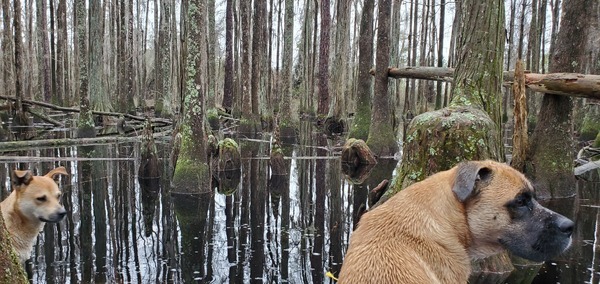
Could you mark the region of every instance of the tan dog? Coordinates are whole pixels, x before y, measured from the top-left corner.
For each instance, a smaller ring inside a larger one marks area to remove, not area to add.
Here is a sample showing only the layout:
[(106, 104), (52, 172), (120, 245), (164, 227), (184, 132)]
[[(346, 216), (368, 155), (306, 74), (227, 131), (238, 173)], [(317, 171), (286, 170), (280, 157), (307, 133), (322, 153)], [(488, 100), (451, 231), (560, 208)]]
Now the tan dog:
[(0, 208), (8, 231), (11, 236), (13, 246), (22, 263), (28, 259), (36, 238), (46, 222), (60, 222), (67, 212), (60, 202), (61, 193), (56, 182), (54, 181), (54, 177), (59, 174), (68, 175), (64, 167), (59, 167), (52, 170), (43, 176), (33, 176), (30, 171), (25, 171), (15, 170), (11, 175), (12, 192), (5, 200), (0, 203)]
[(470, 260), (489, 256), (507, 249), (517, 256), (536, 261), (545, 260), (563, 252), (570, 244), (574, 223), (567, 218), (541, 206), (534, 198), (534, 190), (530, 182), (520, 173), (507, 165), (491, 161), (463, 162), (450, 170), (438, 173), (403, 190), (378, 207), (362, 216), (357, 229), (352, 233), (349, 246), (339, 277), (339, 283), (466, 283), (470, 273)]

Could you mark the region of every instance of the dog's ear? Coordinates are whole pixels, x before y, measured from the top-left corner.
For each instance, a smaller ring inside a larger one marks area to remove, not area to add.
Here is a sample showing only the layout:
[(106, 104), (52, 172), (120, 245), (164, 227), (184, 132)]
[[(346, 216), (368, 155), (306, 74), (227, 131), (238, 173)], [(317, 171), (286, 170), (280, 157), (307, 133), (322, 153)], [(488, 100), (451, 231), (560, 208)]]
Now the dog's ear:
[(491, 169), (487, 167), (481, 162), (474, 162), (464, 162), (458, 165), (456, 177), (455, 182), (452, 189), (456, 196), (460, 202), (464, 202), (473, 196), (477, 194), (476, 186), (476, 182), (482, 180), (486, 180), (490, 177)]
[(50, 178), (55, 179), (57, 175), (61, 174), (63, 175), (67, 175), (68, 177), (68, 173), (66, 171), (65, 167), (61, 166), (52, 170), (45, 175), (45, 176)]
[(14, 188), (17, 189), (22, 186), (24, 185), (28, 185), (32, 181), (33, 177), (32, 173), (28, 170), (14, 170), (11, 174), (11, 181)]

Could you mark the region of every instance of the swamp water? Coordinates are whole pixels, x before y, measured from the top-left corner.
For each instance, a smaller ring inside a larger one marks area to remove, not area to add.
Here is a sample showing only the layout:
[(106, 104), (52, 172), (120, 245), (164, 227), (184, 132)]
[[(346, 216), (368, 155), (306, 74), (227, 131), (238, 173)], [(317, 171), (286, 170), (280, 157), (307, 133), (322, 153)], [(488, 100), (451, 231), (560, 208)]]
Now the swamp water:
[[(356, 212), (367, 202), (367, 193), (383, 179), (391, 177), (397, 161), (393, 159), (382, 159), (366, 178), (352, 183), (342, 174), (339, 156), (339, 141), (328, 140), (305, 127), (295, 144), (284, 145), (288, 175), (270, 175), (268, 156), (269, 142), (258, 139), (238, 139), (242, 154), (242, 173), (221, 173), (219, 190), (201, 189), (205, 194), (179, 194), (168, 178), (168, 141), (157, 141), (163, 175), (152, 179), (138, 179), (137, 172), (140, 162), (140, 143), (116, 143), (21, 151), (18, 157), (5, 153), (0, 158), (5, 187), (9, 186), (8, 173), (17, 163), (42, 175), (55, 166), (64, 164), (71, 176), (61, 178), (64, 204), (69, 213), (59, 224), (48, 224), (40, 235), (32, 255), (33, 283), (334, 283), (325, 274), (330, 271), (337, 275), (346, 249)], [(577, 224), (572, 247), (565, 255), (545, 263), (532, 283), (599, 283), (600, 194), (595, 182), (580, 182), (573, 186), (578, 188), (578, 199), (552, 201), (548, 206), (574, 220)]]

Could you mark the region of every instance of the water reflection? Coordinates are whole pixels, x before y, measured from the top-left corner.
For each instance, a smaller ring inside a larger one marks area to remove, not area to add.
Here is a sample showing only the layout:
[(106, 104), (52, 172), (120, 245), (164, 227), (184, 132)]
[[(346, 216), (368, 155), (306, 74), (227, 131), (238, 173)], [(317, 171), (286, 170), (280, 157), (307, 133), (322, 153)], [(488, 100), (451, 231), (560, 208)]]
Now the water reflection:
[[(145, 178), (136, 176), (140, 161), (139, 143), (131, 143), (35, 150), (22, 154), (22, 163), (6, 157), (3, 163), (5, 170), (0, 172), (5, 181), (9, 169), (16, 167), (29, 168), (40, 174), (59, 164), (67, 167), (71, 175), (60, 180), (64, 194), (63, 201), (69, 213), (60, 224), (48, 225), (39, 237), (33, 255), (33, 283), (332, 283), (324, 274), (329, 271), (337, 277), (358, 210), (368, 207), (368, 193), (384, 179), (391, 179), (397, 160), (382, 160), (364, 177), (349, 180), (341, 173), (338, 142), (317, 134), (310, 124), (304, 124), (296, 145), (283, 145), (286, 166), (288, 175), (273, 175), (269, 167), (269, 139), (241, 140), (242, 168), (239, 172), (215, 172), (213, 185), (197, 194), (182, 194), (185, 190), (171, 187), (167, 168), (168, 148), (164, 142), (158, 144), (162, 177)], [(600, 194), (595, 183), (579, 182), (579, 198), (554, 202), (547, 206), (577, 221), (573, 247), (562, 257), (545, 263), (539, 270), (539, 275), (525, 273), (528, 277), (519, 278), (521, 283), (599, 283), (599, 271), (597, 247)]]

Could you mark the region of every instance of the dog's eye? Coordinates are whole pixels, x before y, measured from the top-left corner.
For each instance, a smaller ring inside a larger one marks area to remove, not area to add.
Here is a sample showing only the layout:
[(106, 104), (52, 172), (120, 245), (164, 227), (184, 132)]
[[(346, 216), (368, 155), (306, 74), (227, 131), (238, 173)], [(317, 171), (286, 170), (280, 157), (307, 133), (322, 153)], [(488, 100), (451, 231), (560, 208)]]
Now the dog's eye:
[(36, 199), (41, 202), (45, 202), (47, 199), (47, 197), (46, 196), (42, 196), (37, 198)]

